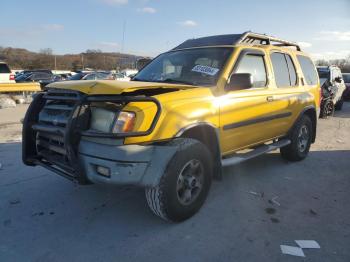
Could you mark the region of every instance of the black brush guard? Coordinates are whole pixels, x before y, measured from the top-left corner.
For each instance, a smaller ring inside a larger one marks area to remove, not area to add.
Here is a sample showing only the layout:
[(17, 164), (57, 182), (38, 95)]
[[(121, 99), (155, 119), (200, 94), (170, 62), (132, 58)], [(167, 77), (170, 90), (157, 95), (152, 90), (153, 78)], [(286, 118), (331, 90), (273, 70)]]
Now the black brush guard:
[[(79, 163), (78, 154), (78, 149), (81, 136), (85, 136), (103, 138), (121, 138), (140, 136), (145, 136), (151, 134), (156, 125), (161, 113), (161, 106), (158, 100), (152, 97), (112, 95), (88, 95), (78, 92), (63, 90), (52, 90), (46, 92), (37, 94), (28, 109), (23, 122), (22, 143), (22, 159), (24, 164), (33, 166), (38, 165), (42, 166), (70, 180), (76, 181), (81, 184), (90, 184)], [(108, 102), (121, 104), (121, 108), (131, 102), (148, 102), (153, 103), (157, 106), (157, 111), (149, 129), (145, 131), (124, 133), (105, 133), (88, 130), (90, 119), (89, 108), (91, 102)], [(42, 110), (55, 110), (59, 112), (66, 110), (67, 119), (49, 120), (42, 121), (39, 116)]]

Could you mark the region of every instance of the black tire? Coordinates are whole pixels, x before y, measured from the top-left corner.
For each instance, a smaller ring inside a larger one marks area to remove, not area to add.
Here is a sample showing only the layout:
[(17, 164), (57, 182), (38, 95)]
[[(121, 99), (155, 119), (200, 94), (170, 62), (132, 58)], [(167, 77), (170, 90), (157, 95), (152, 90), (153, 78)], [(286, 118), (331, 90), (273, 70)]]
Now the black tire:
[[(180, 222), (189, 218), (195, 214), (202, 206), (208, 194), (210, 187), (212, 178), (213, 166), (212, 167), (213, 160), (207, 147), (203, 144), (195, 139), (183, 138), (172, 140), (169, 145), (177, 146), (178, 150), (177, 151), (169, 162), (165, 171), (157, 187), (151, 188), (146, 188), (145, 191), (147, 202), (153, 213), (165, 220), (176, 222)], [(183, 204), (179, 195), (178, 183), (183, 171), (191, 161), (196, 161), (196, 164), (200, 163), (201, 172), (201, 189), (196, 192), (196, 198), (191, 202), (187, 204)]]
[(331, 117), (329, 116), (333, 116), (335, 108), (334, 109), (334, 105), (332, 101), (333, 100), (328, 99), (323, 101), (322, 100), (320, 114), (320, 118), (321, 118), (325, 119)]
[(343, 99), (339, 100), (335, 105), (335, 110), (339, 111), (342, 110), (343, 104)]
[[(303, 115), (298, 121), (293, 128), (289, 136), (291, 143), (287, 146), (281, 148), (280, 151), (282, 157), (287, 160), (292, 161), (299, 161), (304, 159), (308, 154), (310, 147), (313, 135), (313, 125), (311, 119), (307, 115)], [(301, 134), (303, 128), (307, 128), (307, 135), (308, 133), (307, 139), (301, 138), (300, 134)], [(303, 146), (301, 146), (301, 140), (303, 140)]]

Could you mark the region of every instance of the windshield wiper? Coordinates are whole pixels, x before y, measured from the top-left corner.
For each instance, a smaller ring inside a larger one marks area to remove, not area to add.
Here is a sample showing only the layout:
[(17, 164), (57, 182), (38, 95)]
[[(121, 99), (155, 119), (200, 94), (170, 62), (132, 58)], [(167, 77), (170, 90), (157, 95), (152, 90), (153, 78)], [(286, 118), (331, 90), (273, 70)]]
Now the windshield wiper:
[(130, 81), (137, 81), (148, 82), (146, 80), (140, 79), (134, 77), (133, 79), (132, 77)]
[(181, 84), (192, 85), (196, 85), (192, 82), (183, 80), (179, 80), (168, 78), (163, 80), (157, 81), (154, 82), (165, 83), (174, 83)]
[(182, 84), (191, 85), (195, 85), (194, 83), (189, 81), (179, 80), (169, 78), (162, 80), (149, 80), (134, 78), (130, 81), (137, 81), (148, 82), (165, 83), (169, 83)]

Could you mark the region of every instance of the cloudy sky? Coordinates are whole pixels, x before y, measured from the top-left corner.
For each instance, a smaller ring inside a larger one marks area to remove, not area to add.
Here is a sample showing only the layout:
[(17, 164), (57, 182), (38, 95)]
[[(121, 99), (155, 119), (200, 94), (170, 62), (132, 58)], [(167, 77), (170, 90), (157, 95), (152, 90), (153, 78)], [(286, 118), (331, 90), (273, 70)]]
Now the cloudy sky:
[[(312, 54), (316, 59), (323, 58), (341, 58), (350, 54), (350, 0), (297, 0), (289, 1), (267, 0), (175, 0), (59, 0), (54, 1), (46, 0), (8, 0), (1, 3), (0, 46), (20, 47), (35, 51), (45, 48), (52, 48), (55, 53), (60, 54), (81, 52), (90, 49), (100, 49), (104, 51), (121, 51), (143, 55), (153, 56), (170, 49), (188, 38), (219, 34), (238, 33), (250, 30), (256, 32), (269, 34), (300, 43), (306, 51)], [(123, 43), (123, 29), (125, 25), (124, 46)]]

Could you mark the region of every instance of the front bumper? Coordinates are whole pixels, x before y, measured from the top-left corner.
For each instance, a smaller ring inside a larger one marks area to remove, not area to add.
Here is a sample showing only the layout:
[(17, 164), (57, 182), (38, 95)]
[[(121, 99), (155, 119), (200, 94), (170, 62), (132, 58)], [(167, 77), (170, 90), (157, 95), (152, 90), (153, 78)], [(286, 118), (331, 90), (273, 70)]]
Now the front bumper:
[[(81, 140), (79, 147), (79, 162), (83, 171), (86, 175), (88, 180), (94, 183), (117, 185), (134, 185), (144, 187), (153, 187), (157, 185), (166, 168), (167, 164), (176, 151), (176, 147), (171, 146), (151, 145), (142, 146), (140, 145), (122, 145), (120, 146), (101, 144), (89, 141)], [(97, 170), (98, 166), (106, 168), (109, 170), (109, 176), (101, 175)]]
[[(150, 145), (146, 146), (136, 145), (123, 145), (123, 139), (127, 136), (137, 136), (148, 135), (153, 131), (160, 114), (160, 105), (157, 99), (149, 97), (103, 96), (88, 96), (81, 93), (63, 90), (55, 90), (44, 93), (39, 93), (29, 107), (23, 122), (22, 143), (22, 160), (27, 165), (40, 165), (64, 177), (82, 184), (87, 184), (91, 182), (111, 184), (124, 184), (144, 186), (156, 186), (169, 160), (175, 152), (176, 148), (160, 145)], [(150, 127), (147, 131), (118, 134), (95, 132), (90, 131), (88, 125), (90, 118), (90, 102), (117, 102), (121, 108), (130, 102), (138, 101), (155, 103), (158, 109), (155, 117)], [(109, 176), (101, 176), (96, 167), (102, 167), (109, 170)]]

